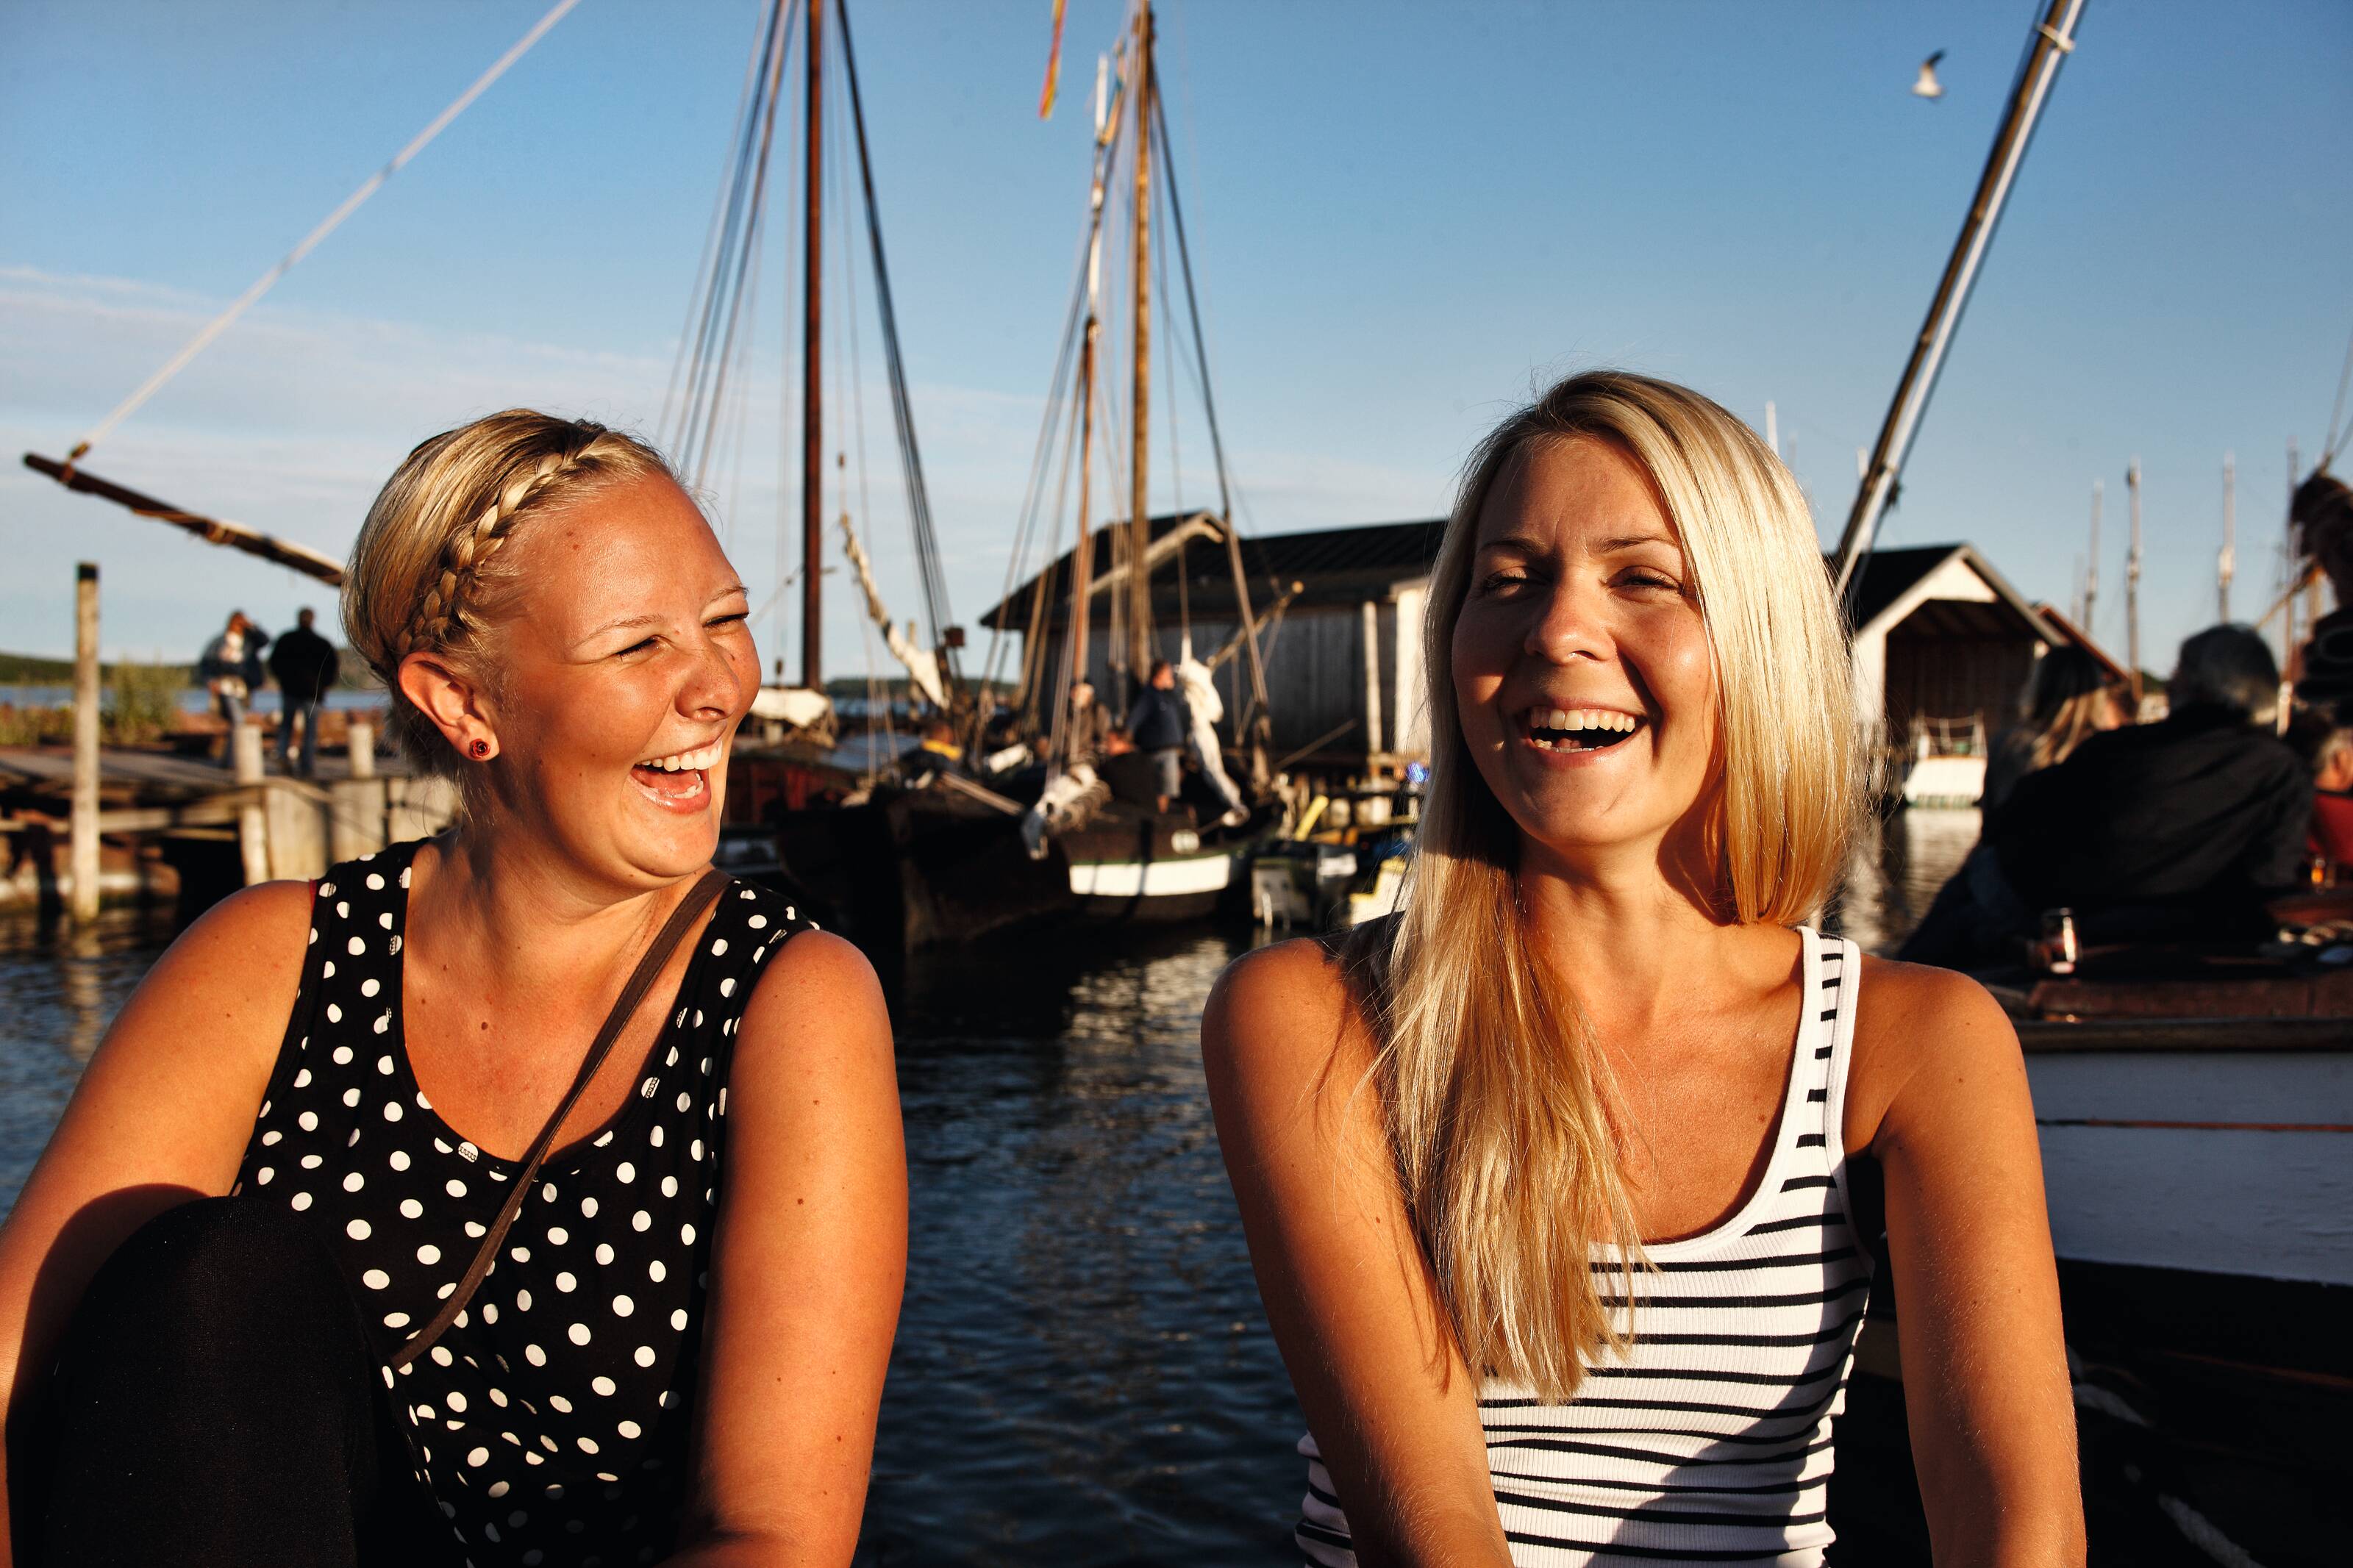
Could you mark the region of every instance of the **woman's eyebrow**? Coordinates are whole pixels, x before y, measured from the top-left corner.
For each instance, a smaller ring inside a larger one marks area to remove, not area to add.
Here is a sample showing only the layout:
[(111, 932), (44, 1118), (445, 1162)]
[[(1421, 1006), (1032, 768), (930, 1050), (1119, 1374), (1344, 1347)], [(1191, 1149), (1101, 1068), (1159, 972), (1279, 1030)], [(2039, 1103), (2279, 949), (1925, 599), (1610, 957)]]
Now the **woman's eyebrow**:
[(1680, 542), (1672, 534), (1655, 532), (1606, 539), (1599, 542), (1599, 548), (1604, 551), (1616, 551), (1651, 544), (1662, 544), (1672, 548), (1680, 549)]
[(579, 640), (586, 641), (610, 632), (660, 624), (659, 617), (648, 614), (614, 619), (595, 627), (584, 634)]

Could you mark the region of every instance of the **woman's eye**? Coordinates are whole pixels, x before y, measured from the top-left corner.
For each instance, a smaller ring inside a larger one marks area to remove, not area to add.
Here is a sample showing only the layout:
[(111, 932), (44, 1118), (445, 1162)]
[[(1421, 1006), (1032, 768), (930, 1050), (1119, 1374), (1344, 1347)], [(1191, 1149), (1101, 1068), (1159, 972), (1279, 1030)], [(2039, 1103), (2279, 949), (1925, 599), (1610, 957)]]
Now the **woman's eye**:
[(651, 637), (648, 637), (617, 651), (616, 657), (623, 657), (645, 651), (653, 647), (658, 639)]
[(1680, 593), (1681, 585), (1670, 576), (1659, 572), (1642, 569), (1634, 569), (1621, 574), (1619, 579), (1620, 585), (1663, 590)]
[(705, 624), (712, 629), (741, 625), (748, 621), (748, 611), (732, 613), (715, 618)]
[(1528, 579), (1526, 573), (1516, 570), (1505, 570), (1491, 573), (1482, 579), (1479, 590), (1483, 594), (1497, 594), (1508, 592), (1526, 583)]

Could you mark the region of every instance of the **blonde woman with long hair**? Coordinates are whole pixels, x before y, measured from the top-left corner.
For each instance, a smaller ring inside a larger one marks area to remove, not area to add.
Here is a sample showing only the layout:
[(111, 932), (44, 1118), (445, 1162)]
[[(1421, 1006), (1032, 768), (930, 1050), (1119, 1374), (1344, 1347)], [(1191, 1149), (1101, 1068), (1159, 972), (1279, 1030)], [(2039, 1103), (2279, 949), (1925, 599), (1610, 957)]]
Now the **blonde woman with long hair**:
[(1833, 890), (1856, 805), (1847, 651), (1805, 504), (1791, 477), (1739, 421), (1694, 392), (1629, 374), (1577, 375), (1503, 422), (1473, 456), (1433, 572), (1426, 634), (1432, 777), (1405, 907), (1343, 944), (1292, 942), (1245, 957), (1222, 978), (1202, 1025), (1212, 1100), (1267, 1310), (1311, 1430), (1300, 1552), (1314, 1563), (1482, 1565), (1823, 1561), (1831, 1434), (1865, 1301), (1879, 1168), (1916, 1465), (1939, 1563), (2080, 1563), (2084, 1552), (2068, 1380), (2031, 1109), (2014, 1033), (1987, 994), (1955, 974), (1878, 962), (1805, 927)]
[(118, 1015), (0, 1235), (0, 1358), (11, 1440), (5, 1499), (16, 1539), (41, 1563), (568, 1567), (660, 1562), (701, 1568), (841, 1568), (852, 1559), (904, 1265), (905, 1181), (889, 1019), (871, 967), (776, 895), (712, 869), (732, 739), (759, 685), (744, 587), (702, 512), (654, 450), (604, 426), (512, 409), (419, 445), (386, 483), (358, 535), (345, 584), (343, 626), (391, 692), (392, 727), (416, 769), (454, 781), (464, 806), (452, 830), (233, 895), (177, 940)]

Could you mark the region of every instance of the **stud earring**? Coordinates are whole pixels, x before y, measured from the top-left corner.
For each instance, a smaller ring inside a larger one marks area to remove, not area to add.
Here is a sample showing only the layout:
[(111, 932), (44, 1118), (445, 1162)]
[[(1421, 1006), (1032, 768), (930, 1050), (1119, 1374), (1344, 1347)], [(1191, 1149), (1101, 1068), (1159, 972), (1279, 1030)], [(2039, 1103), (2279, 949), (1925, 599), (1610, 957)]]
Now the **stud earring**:
[(486, 760), (491, 754), (491, 743), (485, 739), (477, 738), (471, 742), (470, 752), (476, 760)]

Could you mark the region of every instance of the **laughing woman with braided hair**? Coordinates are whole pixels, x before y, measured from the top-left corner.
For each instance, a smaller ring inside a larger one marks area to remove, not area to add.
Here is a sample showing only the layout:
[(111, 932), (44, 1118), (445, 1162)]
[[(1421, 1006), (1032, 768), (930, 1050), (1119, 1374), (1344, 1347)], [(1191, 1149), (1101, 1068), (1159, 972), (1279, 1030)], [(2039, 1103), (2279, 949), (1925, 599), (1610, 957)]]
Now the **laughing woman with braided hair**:
[(417, 769), (454, 780), (462, 807), (450, 832), (227, 899), (179, 938), (118, 1016), (0, 1237), (0, 1373), (5, 1373), (15, 1560), (74, 1563), (846, 1564), (854, 1547), (905, 1258), (905, 1178), (888, 1020), (868, 964), (776, 897), (711, 871), (731, 738), (758, 684), (744, 588), (702, 514), (653, 450), (604, 426), (512, 410), (421, 445), (385, 486), (354, 545), (343, 613), (354, 645), (392, 690), (392, 728)]

